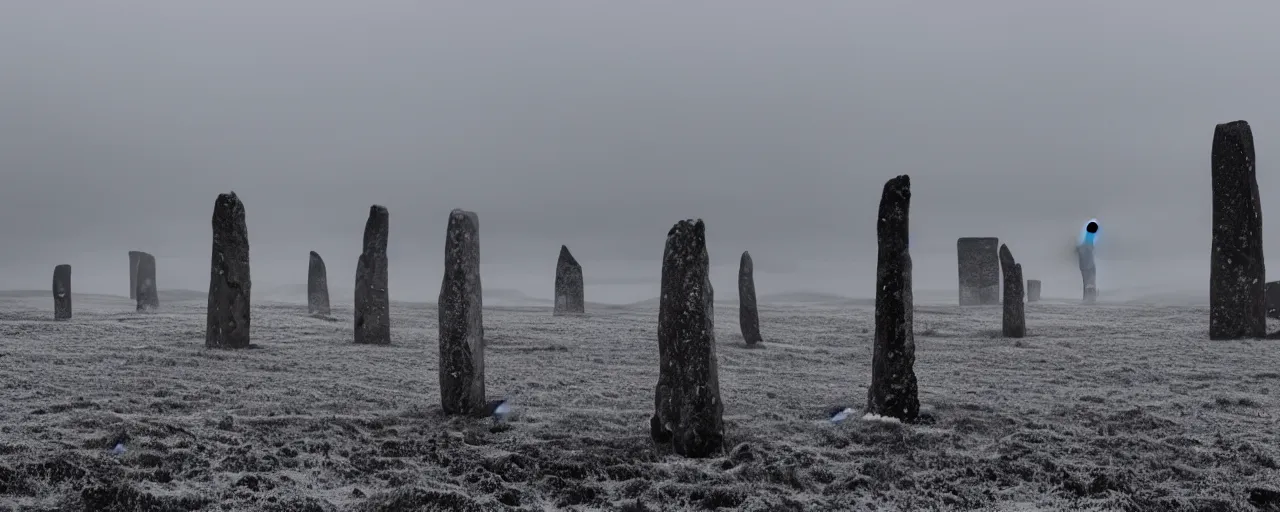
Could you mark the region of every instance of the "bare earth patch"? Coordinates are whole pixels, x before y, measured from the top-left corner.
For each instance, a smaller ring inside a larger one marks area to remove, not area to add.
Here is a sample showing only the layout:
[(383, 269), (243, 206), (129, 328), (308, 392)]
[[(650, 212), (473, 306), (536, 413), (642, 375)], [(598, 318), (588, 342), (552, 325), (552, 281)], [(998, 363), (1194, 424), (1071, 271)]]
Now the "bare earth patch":
[[(1250, 488), (1280, 487), (1280, 340), (1212, 342), (1207, 339), (1207, 308), (1029, 303), (1027, 339), (999, 338), (999, 307), (920, 306), (916, 312), (917, 371), (925, 421), (915, 426), (855, 419), (833, 426), (823, 412), (836, 404), (862, 408), (869, 379), (872, 307), (859, 305), (790, 307), (760, 305), (766, 350), (748, 350), (737, 333), (737, 314), (718, 315), (720, 373), (729, 447), (716, 458), (688, 461), (647, 438), (657, 373), (656, 304), (598, 309), (582, 317), (551, 317), (550, 308), (485, 309), (488, 394), (509, 398), (516, 409), (508, 423), (445, 417), (439, 411), (435, 307), (393, 302), (392, 347), (353, 345), (350, 304), (335, 304), (336, 321), (307, 317), (305, 304), (257, 303), (253, 310), (253, 351), (205, 351), (203, 301), (169, 302), (157, 314), (135, 314), (128, 299), (77, 295), (73, 321), (53, 322), (51, 298), (0, 297), (0, 510), (367, 510), (1020, 510), (1247, 511)], [(123, 434), (125, 453), (110, 452)]]

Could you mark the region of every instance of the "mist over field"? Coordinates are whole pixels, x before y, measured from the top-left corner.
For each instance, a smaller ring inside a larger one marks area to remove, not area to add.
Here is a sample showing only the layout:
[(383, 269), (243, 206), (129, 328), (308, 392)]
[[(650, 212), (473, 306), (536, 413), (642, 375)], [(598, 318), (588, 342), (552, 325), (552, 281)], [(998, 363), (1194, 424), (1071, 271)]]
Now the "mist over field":
[[(655, 297), (663, 237), (672, 223), (687, 216), (706, 219), (716, 290), (730, 298), (738, 254), (751, 250), (761, 293), (811, 291), (869, 298), (874, 288), (875, 206), (883, 180), (904, 172), (913, 176), (912, 239), (916, 289), (955, 294), (955, 238), (962, 236), (999, 236), (1053, 298), (1079, 295), (1070, 242), (1083, 221), (1096, 216), (1105, 227), (1098, 254), (1103, 301), (1166, 294), (1205, 296), (1209, 250), (1209, 144), (1215, 123), (1247, 118), (1256, 132), (1263, 203), (1279, 178), (1265, 171), (1280, 128), (1275, 67), (1266, 65), (1280, 40), (1267, 23), (1276, 7), (1260, 1), (1207, 7), (1197, 2), (1077, 2), (1050, 6), (1009, 1), (877, 6), (829, 1), (787, 8), (772, 2), (619, 4), (561, 0), (497, 7), (454, 2), (231, 1), (194, 5), (141, 1), (105, 4), (22, 3), (0, 15), (0, 174), (0, 289), (44, 289), (54, 263), (72, 264), (77, 292), (125, 294), (127, 249), (156, 254), (161, 289), (206, 289), (211, 207), (215, 194), (234, 189), (247, 205), (255, 293), (304, 284), (307, 251), (316, 250), (328, 261), (335, 296), (349, 297), (366, 209), (374, 203), (389, 207), (391, 298), (433, 301), (439, 287), (447, 212), (458, 207), (479, 213), (485, 286), (549, 299), (556, 252), (565, 243), (584, 265), (589, 301), (624, 303)], [(1266, 223), (1267, 240), (1280, 240), (1280, 223)]]

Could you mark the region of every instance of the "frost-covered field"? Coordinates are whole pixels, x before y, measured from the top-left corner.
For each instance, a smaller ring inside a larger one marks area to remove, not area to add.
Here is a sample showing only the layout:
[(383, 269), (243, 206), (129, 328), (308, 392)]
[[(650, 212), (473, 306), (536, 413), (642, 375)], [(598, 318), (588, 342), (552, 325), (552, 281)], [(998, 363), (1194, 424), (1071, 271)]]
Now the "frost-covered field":
[[(1280, 341), (1210, 342), (1205, 307), (1029, 303), (1029, 338), (1001, 339), (998, 307), (916, 306), (917, 376), (928, 421), (914, 426), (853, 419), (835, 426), (823, 420), (825, 408), (863, 403), (869, 378), (873, 308), (864, 304), (761, 306), (767, 349), (746, 350), (738, 334), (736, 304), (719, 305), (717, 346), (729, 452), (717, 458), (687, 461), (651, 444), (647, 433), (657, 375), (656, 302), (624, 307), (589, 306), (586, 318), (553, 318), (548, 308), (486, 308), (487, 386), (491, 397), (510, 397), (517, 412), (506, 427), (485, 420), (441, 417), (438, 406), (435, 305), (393, 303), (393, 347), (353, 346), (349, 304), (336, 307), (336, 321), (308, 318), (302, 304), (255, 302), (253, 313), (254, 350), (204, 350), (204, 301), (167, 302), (159, 314), (136, 315), (126, 298), (77, 295), (73, 321), (53, 322), (51, 297), (0, 297), (0, 509), (63, 510), (616, 510), (642, 502), (648, 510), (721, 509), (764, 510), (1249, 510), (1249, 487), (1280, 487)], [(127, 431), (126, 452), (113, 456), (114, 438)]]

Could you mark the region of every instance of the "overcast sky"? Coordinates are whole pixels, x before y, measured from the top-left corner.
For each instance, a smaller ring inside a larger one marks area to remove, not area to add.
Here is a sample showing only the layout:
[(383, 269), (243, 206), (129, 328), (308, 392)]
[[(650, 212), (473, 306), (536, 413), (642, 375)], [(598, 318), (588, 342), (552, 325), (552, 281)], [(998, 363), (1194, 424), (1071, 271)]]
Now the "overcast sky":
[[(1246, 118), (1255, 130), (1264, 211), (1280, 210), (1271, 163), (1280, 139), (1279, 8), (1273, 2), (976, 0), (967, 2), (589, 1), (486, 2), (398, 0), (220, 0), (216, 2), (17, 0), (0, 8), (0, 288), (48, 288), (54, 264), (71, 263), (77, 292), (127, 294), (127, 250), (145, 250), (157, 256), (160, 287), (207, 290), (212, 208), (216, 194), (234, 189), (246, 204), (255, 292), (305, 282), (308, 250), (325, 257), (336, 301), (348, 300), (368, 208), (376, 203), (390, 208), (390, 293), (394, 299), (433, 300), (439, 291), (447, 214), (459, 206), (479, 213), (484, 285), (550, 298), (557, 250), (565, 243), (584, 266), (589, 301), (626, 302), (656, 296), (665, 232), (680, 218), (705, 218), (718, 297), (735, 297), (738, 255), (751, 250), (760, 295), (803, 289), (866, 297), (874, 295), (876, 208), (884, 181), (904, 172), (912, 177), (911, 233), (916, 290), (956, 290), (956, 237), (997, 236), (1008, 244), (1029, 278), (1043, 278), (1046, 296), (1078, 297), (1080, 284), (1071, 246), (1082, 222), (1097, 216), (1104, 227), (1098, 250), (1100, 287), (1132, 291), (1172, 287), (1207, 294), (1210, 229), (1210, 150), (1214, 124)], [(1280, 270), (1280, 221), (1265, 222), (1271, 267)]]

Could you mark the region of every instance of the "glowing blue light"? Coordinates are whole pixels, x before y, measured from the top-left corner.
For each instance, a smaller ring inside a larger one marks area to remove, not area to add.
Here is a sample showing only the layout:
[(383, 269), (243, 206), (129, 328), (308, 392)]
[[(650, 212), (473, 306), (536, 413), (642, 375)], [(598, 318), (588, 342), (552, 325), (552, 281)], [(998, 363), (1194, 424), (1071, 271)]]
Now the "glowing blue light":
[[(1082, 244), (1095, 245), (1101, 232), (1101, 224), (1094, 218), (1087, 221), (1082, 225), (1078, 238), (1078, 244)], [(1089, 223), (1097, 223), (1098, 227), (1097, 232), (1091, 233), (1088, 232), (1087, 227)]]

